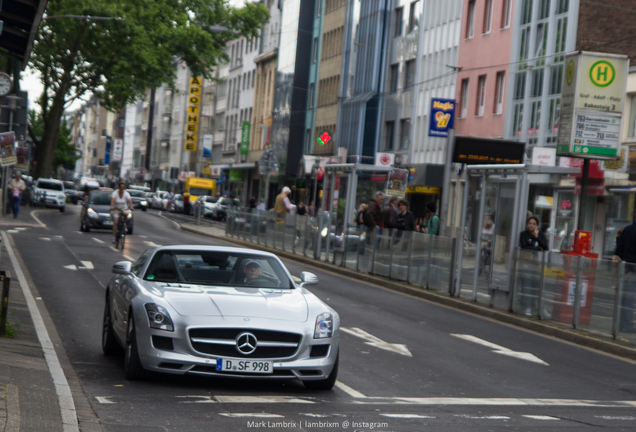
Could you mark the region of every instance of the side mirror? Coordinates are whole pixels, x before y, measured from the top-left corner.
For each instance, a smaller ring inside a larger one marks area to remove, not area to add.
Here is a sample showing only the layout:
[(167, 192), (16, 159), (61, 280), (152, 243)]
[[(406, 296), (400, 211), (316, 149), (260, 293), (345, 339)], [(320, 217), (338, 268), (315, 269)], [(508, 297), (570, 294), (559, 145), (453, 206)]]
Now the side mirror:
[(131, 269), (132, 271), (132, 263), (129, 261), (121, 261), (123, 262), (118, 262), (113, 266), (112, 271), (113, 273), (117, 274), (128, 275), (132, 274)]
[(310, 272), (302, 272), (300, 277), (301, 279), (301, 286), (310, 285), (314, 285), (318, 284), (318, 279), (316, 275)]

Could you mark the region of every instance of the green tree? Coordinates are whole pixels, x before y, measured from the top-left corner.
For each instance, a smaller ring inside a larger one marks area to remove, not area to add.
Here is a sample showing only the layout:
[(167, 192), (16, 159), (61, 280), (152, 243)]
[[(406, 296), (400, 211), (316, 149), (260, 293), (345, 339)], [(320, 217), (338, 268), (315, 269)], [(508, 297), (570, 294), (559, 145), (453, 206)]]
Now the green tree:
[[(55, 149), (64, 111), (74, 101), (91, 93), (97, 96), (106, 108), (115, 111), (143, 96), (147, 88), (156, 87), (165, 82), (173, 85), (175, 77), (174, 59), (182, 58), (195, 76), (207, 76), (211, 68), (227, 59), (225, 52), (226, 41), (239, 35), (256, 39), (259, 30), (268, 19), (268, 9), (262, 4), (248, 3), (241, 9), (229, 6), (226, 0), (49, 0), (46, 9), (47, 19), (43, 20), (35, 43), (29, 65), (40, 73), (44, 90), (39, 101), (43, 126), (41, 139), (30, 129), (30, 134), (36, 145), (38, 162), (35, 177), (49, 176), (53, 167)], [(67, 15), (123, 18), (123, 21), (78, 20), (62, 17)], [(211, 25), (222, 26), (222, 32), (210, 30)]]
[[(75, 145), (70, 141), (71, 130), (68, 126), (66, 120), (62, 120), (55, 144), (51, 169), (51, 175), (55, 174), (60, 166), (69, 169), (74, 166), (78, 158)], [(44, 132), (44, 123), (42, 115), (34, 110), (29, 110), (29, 125), (33, 136), (37, 137), (41, 137)]]

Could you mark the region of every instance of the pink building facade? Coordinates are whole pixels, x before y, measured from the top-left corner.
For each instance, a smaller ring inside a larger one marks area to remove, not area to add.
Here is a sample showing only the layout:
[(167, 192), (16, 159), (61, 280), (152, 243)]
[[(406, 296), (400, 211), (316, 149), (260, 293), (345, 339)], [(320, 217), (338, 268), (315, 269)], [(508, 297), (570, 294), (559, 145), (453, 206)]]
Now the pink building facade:
[(509, 64), (511, 56), (513, 16), (515, 0), (465, 0), (464, 3), (458, 66), (461, 68), (457, 75), (456, 98), (457, 102), (455, 128), (458, 135), (494, 138), (502, 138), (504, 134), (506, 107), (506, 93), (509, 77)]

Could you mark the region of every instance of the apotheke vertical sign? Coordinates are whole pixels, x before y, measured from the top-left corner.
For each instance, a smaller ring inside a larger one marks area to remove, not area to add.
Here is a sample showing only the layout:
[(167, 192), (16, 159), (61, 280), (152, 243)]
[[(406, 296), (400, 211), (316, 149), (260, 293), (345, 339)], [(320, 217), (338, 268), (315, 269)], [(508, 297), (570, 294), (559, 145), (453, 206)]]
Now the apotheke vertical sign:
[(612, 160), (620, 157), (620, 137), (622, 117), (629, 64), (629, 58), (625, 56), (598, 53), (579, 52), (566, 55), (565, 62), (564, 81), (562, 91), (557, 152), (559, 156)]
[(190, 80), (187, 98), (187, 107), (185, 133), (185, 151), (191, 151), (193, 152), (197, 150), (198, 137), (200, 117), (200, 108), (202, 93), (202, 89), (203, 77), (191, 77)]

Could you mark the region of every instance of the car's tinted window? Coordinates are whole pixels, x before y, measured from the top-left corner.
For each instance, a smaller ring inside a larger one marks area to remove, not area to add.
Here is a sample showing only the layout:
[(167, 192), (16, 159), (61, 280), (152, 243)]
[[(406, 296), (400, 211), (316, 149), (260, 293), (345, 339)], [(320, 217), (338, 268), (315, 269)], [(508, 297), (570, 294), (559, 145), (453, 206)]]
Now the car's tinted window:
[(108, 192), (95, 191), (90, 194), (89, 204), (100, 205), (110, 205), (112, 193)]
[(233, 204), (233, 203), (232, 199), (228, 198), (222, 198), (219, 200), (219, 204), (221, 205), (232, 206)]
[(131, 270), (134, 275), (139, 276), (142, 269), (145, 265), (153, 250), (153, 248), (150, 248), (145, 251), (142, 254), (133, 265)]
[(263, 288), (276, 288), (291, 289), (293, 286), (282, 266), (275, 258), (259, 255), (213, 251), (198, 251), (162, 250), (155, 254), (144, 276), (144, 280), (159, 282), (188, 283), (206, 285)]
[(206, 202), (209, 203), (215, 203), (219, 200), (218, 199), (217, 197), (207, 196), (205, 199)]
[(145, 197), (145, 193), (141, 191), (131, 190), (127, 190), (127, 191), (131, 197), (141, 197), (141, 198)]
[(64, 182), (64, 185), (65, 189), (76, 190), (77, 190), (77, 186), (72, 182)]
[(61, 183), (48, 181), (44, 180), (39, 180), (37, 184), (37, 188), (57, 191), (61, 191), (63, 190), (63, 186)]

